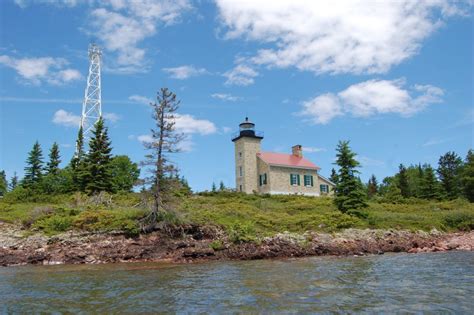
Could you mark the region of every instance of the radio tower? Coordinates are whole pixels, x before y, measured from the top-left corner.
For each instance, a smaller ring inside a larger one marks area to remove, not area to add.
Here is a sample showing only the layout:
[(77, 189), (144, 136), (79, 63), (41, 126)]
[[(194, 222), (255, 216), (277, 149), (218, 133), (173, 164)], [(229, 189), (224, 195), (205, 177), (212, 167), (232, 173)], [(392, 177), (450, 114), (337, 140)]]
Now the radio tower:
[(91, 136), (92, 130), (95, 124), (102, 115), (101, 104), (101, 61), (102, 53), (99, 47), (95, 44), (91, 44), (88, 51), (90, 63), (89, 66), (89, 70), (87, 80), (87, 85), (85, 91), (85, 96), (82, 109), (81, 126), (83, 130), (84, 142), (86, 144), (88, 143)]

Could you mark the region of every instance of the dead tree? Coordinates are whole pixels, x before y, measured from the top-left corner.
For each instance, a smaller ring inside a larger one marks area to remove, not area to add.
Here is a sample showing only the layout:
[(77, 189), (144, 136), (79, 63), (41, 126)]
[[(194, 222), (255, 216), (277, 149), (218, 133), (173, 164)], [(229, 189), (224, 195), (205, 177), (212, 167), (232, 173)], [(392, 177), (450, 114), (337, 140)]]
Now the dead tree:
[(179, 143), (183, 140), (184, 135), (176, 131), (175, 127), (177, 116), (176, 112), (178, 109), (180, 101), (176, 99), (176, 95), (166, 88), (161, 88), (157, 94), (157, 98), (156, 102), (151, 104), (153, 111), (152, 116), (155, 122), (155, 128), (151, 129), (151, 141), (143, 143), (150, 153), (146, 155), (146, 159), (142, 164), (149, 167), (152, 175), (146, 179), (151, 188), (152, 202), (150, 213), (146, 216), (142, 222), (142, 231), (149, 232), (155, 229), (160, 218), (165, 217), (166, 212), (170, 211), (166, 204), (166, 200), (167, 196), (170, 192), (170, 186), (168, 178), (173, 176), (176, 172), (176, 168), (170, 159), (171, 154), (180, 152)]

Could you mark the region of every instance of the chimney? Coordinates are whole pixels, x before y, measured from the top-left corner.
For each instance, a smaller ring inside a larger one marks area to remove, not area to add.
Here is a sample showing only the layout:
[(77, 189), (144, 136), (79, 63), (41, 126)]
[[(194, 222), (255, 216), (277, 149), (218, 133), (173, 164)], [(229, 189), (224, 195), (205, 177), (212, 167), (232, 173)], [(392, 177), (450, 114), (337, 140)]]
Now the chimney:
[(302, 158), (303, 157), (302, 146), (300, 145), (294, 145), (292, 148), (292, 155)]

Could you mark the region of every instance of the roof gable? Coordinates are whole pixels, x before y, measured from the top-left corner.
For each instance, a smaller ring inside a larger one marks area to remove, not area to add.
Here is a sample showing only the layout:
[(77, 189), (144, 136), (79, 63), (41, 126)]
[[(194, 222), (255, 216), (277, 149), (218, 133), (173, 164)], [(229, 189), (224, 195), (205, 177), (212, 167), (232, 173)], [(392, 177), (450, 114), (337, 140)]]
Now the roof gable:
[(286, 167), (300, 168), (309, 169), (319, 170), (321, 168), (316, 165), (307, 159), (303, 157), (298, 157), (292, 154), (277, 153), (271, 152), (261, 152), (256, 155), (266, 163), (270, 165)]

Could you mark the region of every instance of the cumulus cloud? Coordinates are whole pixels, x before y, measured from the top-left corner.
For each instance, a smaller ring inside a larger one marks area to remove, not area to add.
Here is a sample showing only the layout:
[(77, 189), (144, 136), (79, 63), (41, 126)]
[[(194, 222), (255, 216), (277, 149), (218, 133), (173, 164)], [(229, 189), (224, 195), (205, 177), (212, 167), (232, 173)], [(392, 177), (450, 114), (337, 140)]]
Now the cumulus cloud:
[[(391, 68), (418, 53), (423, 41), (439, 28), (448, 17), (469, 12), (470, 5), (447, 0), (425, 1), (402, 0), (398, 1), (320, 1), (306, 0), (296, 1), (274, 0), (270, 5), (265, 1), (248, 1), (216, 0), (220, 20), (223, 26), (224, 38), (229, 39), (242, 38), (262, 44), (262, 48), (255, 52), (249, 60), (252, 64), (283, 68), (294, 67), (300, 70), (310, 71), (317, 74), (326, 73), (336, 74), (341, 73), (385, 73)], [(244, 80), (245, 85), (253, 83), (252, 79)]]
[(379, 114), (395, 113), (405, 117), (409, 117), (421, 111), (431, 104), (442, 102), (443, 90), (437, 87), (429, 85), (416, 85), (409, 89), (404, 88), (405, 84), (405, 80), (399, 79), (397, 80), (371, 80), (349, 86), (348, 88), (336, 94), (330, 93), (321, 95), (307, 101), (303, 102), (303, 110), (298, 114), (304, 116), (316, 124), (326, 124), (334, 118), (349, 113), (356, 117), (367, 117)]
[(231, 85), (246, 86), (250, 85), (254, 83), (254, 78), (258, 76), (258, 72), (248, 65), (244, 64), (237, 64), (233, 69), (228, 71), (222, 75), (227, 78), (225, 85)]
[(0, 55), (0, 63), (15, 70), (19, 76), (24, 82), (35, 85), (40, 85), (43, 81), (53, 85), (61, 85), (82, 79), (81, 73), (77, 70), (65, 67), (68, 65), (68, 61), (62, 58), (45, 57), (33, 58), (17, 58), (5, 55)]
[(311, 147), (307, 147), (303, 146), (303, 151), (309, 153), (325, 152), (326, 150), (325, 148)]
[(381, 167), (385, 165), (385, 162), (365, 156), (357, 156), (356, 160), (357, 159), (360, 162), (362, 166), (368, 166)]
[(68, 112), (62, 109), (61, 109), (57, 111), (56, 111), (53, 116), (53, 123), (60, 125), (62, 125), (68, 127), (77, 127), (80, 125), (81, 117), (70, 112)]
[(107, 112), (109, 113), (103, 113), (103, 115), (102, 115), (104, 119), (110, 122), (114, 123), (118, 121), (119, 119), (120, 121), (120, 116), (114, 113)]
[(207, 135), (212, 134), (217, 132), (217, 128), (214, 123), (208, 120), (194, 118), (192, 115), (184, 114), (175, 114), (175, 126), (176, 130), (185, 134), (194, 134)]
[(153, 103), (153, 100), (147, 97), (139, 95), (132, 95), (127, 98), (131, 101), (138, 103), (140, 103), (148, 105), (151, 103)]
[(202, 68), (197, 68), (191, 65), (183, 65), (185, 66), (181, 66), (172, 68), (163, 68), (162, 70), (169, 74), (171, 78), (182, 80), (201, 75), (209, 73), (206, 69)]
[(210, 95), (212, 96), (210, 97), (221, 100), (226, 101), (234, 102), (242, 99), (241, 97), (230, 95), (232, 94), (222, 93), (215, 93)]

